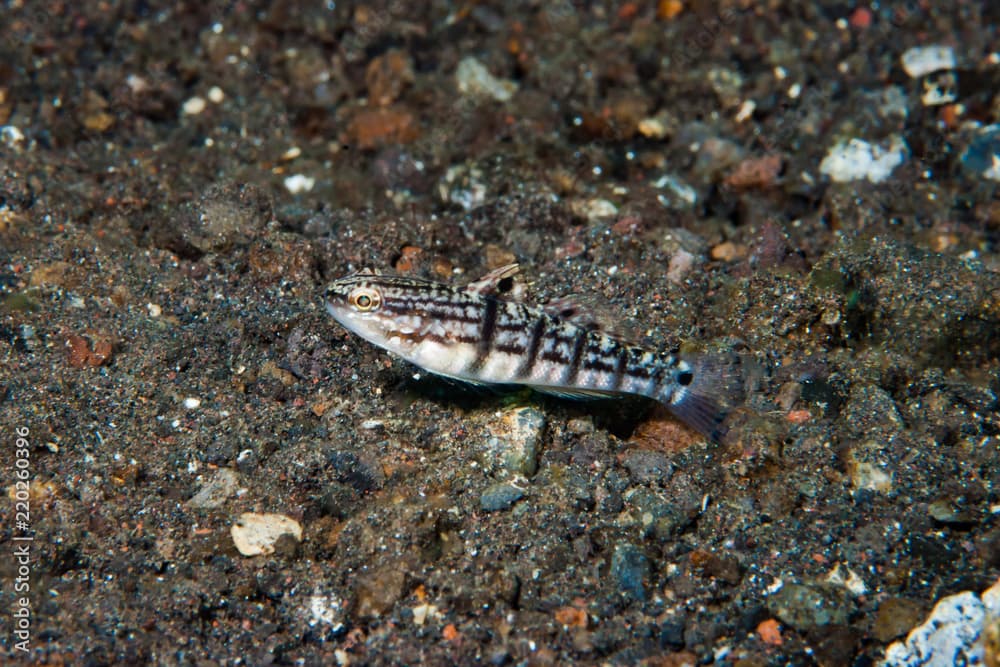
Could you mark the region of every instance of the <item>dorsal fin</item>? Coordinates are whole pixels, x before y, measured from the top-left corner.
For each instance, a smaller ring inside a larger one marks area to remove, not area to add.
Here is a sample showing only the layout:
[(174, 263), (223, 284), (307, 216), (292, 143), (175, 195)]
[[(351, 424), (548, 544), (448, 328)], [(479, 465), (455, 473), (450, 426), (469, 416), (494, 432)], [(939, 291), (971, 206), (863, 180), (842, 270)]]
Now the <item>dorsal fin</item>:
[(551, 300), (543, 306), (543, 310), (550, 315), (559, 319), (591, 331), (597, 330), (623, 342), (630, 343), (634, 342), (633, 338), (623, 326), (620, 318), (616, 318), (610, 314), (607, 304), (600, 298), (594, 295), (573, 294)]
[(470, 293), (480, 295), (497, 294), (499, 289), (499, 285), (503, 280), (514, 277), (519, 271), (519, 265), (516, 263), (511, 263), (500, 267), (491, 271), (482, 277), (467, 284), (464, 289)]

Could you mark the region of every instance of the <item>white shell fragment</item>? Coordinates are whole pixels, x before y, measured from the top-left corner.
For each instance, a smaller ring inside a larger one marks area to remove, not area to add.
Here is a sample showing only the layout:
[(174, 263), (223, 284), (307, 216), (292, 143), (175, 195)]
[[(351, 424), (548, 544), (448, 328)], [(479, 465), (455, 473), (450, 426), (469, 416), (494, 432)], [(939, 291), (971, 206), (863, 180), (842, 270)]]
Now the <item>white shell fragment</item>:
[(274, 552), (274, 544), (283, 535), (290, 535), (298, 541), (302, 540), (302, 527), (297, 521), (285, 515), (270, 513), (256, 513), (248, 512), (241, 515), (231, 528), (231, 536), (238, 551), (245, 556), (266, 555)]
[(461, 60), (456, 71), (457, 88), (464, 95), (485, 98), (491, 98), (499, 102), (509, 101), (517, 90), (518, 86), (515, 82), (498, 78), (492, 75), (483, 63), (472, 57), (466, 57)]
[(902, 54), (901, 59), (902, 67), (911, 78), (918, 78), (937, 71), (954, 69), (957, 65), (955, 54), (951, 47), (939, 45), (912, 47)]
[(820, 172), (828, 176), (835, 182), (845, 182), (866, 179), (874, 184), (884, 181), (896, 167), (902, 164), (909, 151), (905, 143), (899, 136), (893, 136), (886, 147), (872, 144), (857, 138), (839, 142), (831, 148), (819, 166)]
[(285, 178), (283, 182), (286, 189), (292, 194), (298, 194), (311, 191), (315, 185), (316, 179), (312, 177), (301, 174), (294, 174)]
[(951, 667), (955, 665), (984, 665), (984, 644), (982, 636), (991, 618), (995, 619), (1000, 612), (1000, 599), (997, 594), (1000, 589), (1000, 581), (980, 596), (970, 590), (943, 598), (937, 603), (925, 622), (911, 631), (904, 641), (896, 641), (887, 648), (881, 667)]

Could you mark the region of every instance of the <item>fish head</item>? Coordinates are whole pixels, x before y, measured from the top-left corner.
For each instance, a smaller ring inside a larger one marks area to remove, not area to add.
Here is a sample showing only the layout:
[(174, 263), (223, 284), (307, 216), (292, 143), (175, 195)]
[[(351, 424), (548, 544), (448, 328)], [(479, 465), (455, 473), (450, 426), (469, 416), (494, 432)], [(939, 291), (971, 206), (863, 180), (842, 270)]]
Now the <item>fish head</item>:
[(398, 285), (399, 279), (381, 275), (369, 270), (363, 270), (332, 282), (327, 286), (324, 296), (326, 310), (336, 321), (350, 331), (375, 344), (405, 357), (410, 353), (417, 342), (414, 335), (419, 326), (419, 321), (407, 307), (407, 290), (405, 285)]

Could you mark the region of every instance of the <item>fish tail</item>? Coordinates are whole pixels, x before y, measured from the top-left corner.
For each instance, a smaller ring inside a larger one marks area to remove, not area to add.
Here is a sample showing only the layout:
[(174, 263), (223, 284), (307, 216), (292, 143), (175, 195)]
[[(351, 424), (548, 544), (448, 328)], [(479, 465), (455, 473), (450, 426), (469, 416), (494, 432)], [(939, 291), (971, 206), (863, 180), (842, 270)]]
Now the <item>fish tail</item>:
[(684, 355), (673, 370), (671, 380), (666, 383), (660, 399), (673, 415), (712, 441), (720, 442), (728, 430), (725, 423), (732, 410), (740, 384), (740, 358), (734, 354), (704, 354)]

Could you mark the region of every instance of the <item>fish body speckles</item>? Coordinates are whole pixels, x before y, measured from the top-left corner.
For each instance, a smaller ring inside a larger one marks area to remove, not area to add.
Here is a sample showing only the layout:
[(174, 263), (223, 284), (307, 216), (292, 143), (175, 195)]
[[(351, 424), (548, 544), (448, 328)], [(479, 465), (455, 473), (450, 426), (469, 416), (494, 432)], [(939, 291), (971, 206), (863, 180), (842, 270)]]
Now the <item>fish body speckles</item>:
[(723, 414), (712, 394), (717, 376), (708, 366), (673, 355), (655, 352), (625, 342), (588, 323), (555, 312), (504, 299), (498, 293), (499, 283), (517, 273), (517, 265), (508, 265), (463, 288), (415, 278), (379, 275), (366, 270), (332, 282), (324, 295), (329, 314), (350, 331), (428, 371), (468, 382), (527, 385), (541, 391), (569, 396), (635, 394), (659, 400), (685, 422), (710, 437), (717, 437)]

